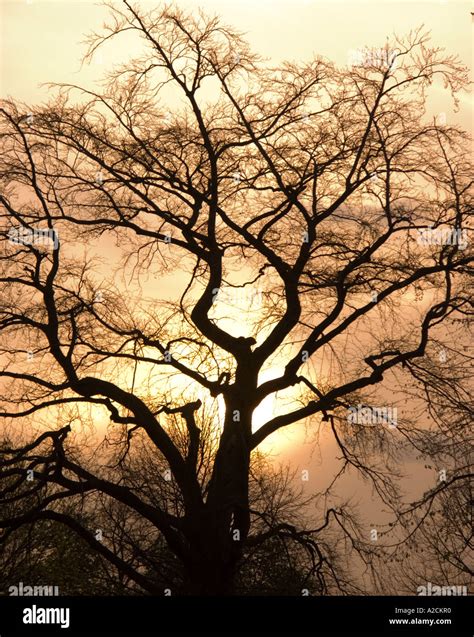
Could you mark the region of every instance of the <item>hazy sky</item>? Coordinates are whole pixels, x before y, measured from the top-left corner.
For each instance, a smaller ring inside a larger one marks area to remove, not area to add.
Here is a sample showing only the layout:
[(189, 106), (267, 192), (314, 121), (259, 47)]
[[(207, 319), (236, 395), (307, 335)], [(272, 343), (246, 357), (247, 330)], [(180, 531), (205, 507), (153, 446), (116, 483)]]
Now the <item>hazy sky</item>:
[[(315, 52), (326, 56), (341, 64), (347, 63), (349, 50), (366, 46), (382, 46), (391, 33), (403, 34), (423, 24), (431, 31), (434, 43), (458, 54), (465, 63), (473, 66), (474, 21), (469, 12), (474, 11), (474, 3), (462, 0), (410, 1), (378, 0), (374, 2), (366, 1), (276, 0), (178, 0), (178, 5), (190, 9), (201, 7), (207, 12), (220, 14), (226, 22), (245, 32), (254, 49), (275, 61), (282, 59), (308, 60)], [(38, 87), (41, 82), (64, 81), (85, 84), (100, 76), (104, 69), (136, 51), (128, 49), (123, 40), (105, 50), (102, 58), (79, 72), (81, 55), (85, 51), (81, 41), (86, 33), (98, 29), (108, 14), (104, 7), (89, 1), (0, 0), (1, 39), (0, 82), (2, 96), (10, 95), (28, 102), (47, 99), (47, 91)], [(472, 99), (467, 95), (462, 101), (460, 120), (465, 128), (472, 128)], [(433, 110), (444, 111), (452, 118), (446, 96), (439, 96)], [(155, 0), (140, 0), (139, 5), (151, 8), (160, 4)]]
[[(285, 59), (306, 60), (316, 53), (329, 57), (339, 64), (346, 64), (350, 50), (370, 46), (383, 46), (387, 37), (394, 33), (402, 35), (423, 24), (432, 32), (433, 43), (459, 55), (463, 62), (473, 68), (473, 40), (474, 22), (470, 14), (474, 9), (474, 3), (460, 0), (442, 0), (421, 2), (380, 0), (375, 2), (300, 0), (178, 0), (177, 4), (188, 9), (200, 7), (210, 13), (219, 13), (227, 23), (245, 32), (254, 50), (274, 62)], [(89, 67), (80, 68), (80, 59), (85, 50), (81, 42), (86, 34), (93, 30), (98, 30), (107, 16), (107, 10), (102, 6), (86, 1), (0, 0), (0, 89), (2, 97), (9, 96), (31, 103), (47, 100), (48, 90), (39, 86), (42, 82), (63, 81), (88, 86), (112, 65), (139, 51), (125, 47), (123, 40), (105, 49), (103, 55)], [(327, 442), (325, 458), (309, 457), (308, 448), (292, 451), (295, 439), (288, 431), (288, 439), (293, 443), (285, 447), (285, 456), (292, 459), (292, 464), (300, 468), (314, 467), (309, 484), (320, 486), (323, 476), (330, 477), (334, 468), (335, 445)], [(435, 112), (446, 112), (448, 121), (458, 121), (467, 129), (472, 130), (472, 94), (462, 97), (460, 114), (454, 115), (445, 94), (440, 92), (434, 96), (432, 107)], [(157, 1), (141, 0), (140, 6), (158, 6)]]
[[(284, 59), (303, 60), (311, 58), (315, 53), (329, 57), (341, 65), (346, 64), (351, 50), (368, 46), (382, 46), (394, 32), (401, 35), (423, 24), (432, 32), (433, 43), (459, 55), (463, 62), (473, 67), (473, 40), (474, 22), (470, 13), (474, 8), (474, 3), (461, 0), (442, 0), (417, 2), (409, 0), (396, 1), (386, 0), (368, 1), (272, 0), (178, 0), (176, 4), (186, 9), (201, 8), (210, 14), (219, 13), (225, 22), (245, 32), (253, 48), (273, 63)], [(77, 83), (86, 86), (99, 79), (106, 69), (140, 51), (122, 39), (104, 49), (102, 54), (89, 66), (81, 67), (81, 58), (85, 50), (83, 40), (86, 34), (99, 30), (109, 11), (98, 2), (66, 0), (0, 0), (0, 88), (2, 97), (9, 96), (31, 103), (48, 100), (48, 90), (39, 84), (52, 81)], [(434, 96), (432, 105), (435, 112), (446, 112), (449, 120), (456, 118), (466, 128), (472, 130), (472, 96), (462, 97), (460, 114), (452, 114), (449, 99), (443, 91)], [(152, 8), (161, 4), (155, 0), (140, 0), (140, 6)]]

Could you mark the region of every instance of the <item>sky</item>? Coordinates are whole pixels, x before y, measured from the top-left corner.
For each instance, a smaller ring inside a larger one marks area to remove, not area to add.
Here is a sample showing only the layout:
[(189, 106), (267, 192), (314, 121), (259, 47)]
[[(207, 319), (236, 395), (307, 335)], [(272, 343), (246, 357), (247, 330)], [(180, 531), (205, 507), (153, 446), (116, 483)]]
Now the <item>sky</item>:
[[(458, 55), (465, 64), (473, 68), (474, 3), (461, 0), (403, 1), (381, 0), (376, 1), (266, 0), (178, 0), (178, 6), (188, 10), (200, 8), (210, 14), (219, 14), (225, 22), (244, 32), (254, 50), (274, 63), (284, 60), (306, 60), (317, 54), (325, 56), (342, 65), (347, 64), (351, 51), (368, 46), (381, 46), (394, 33), (402, 35), (422, 25), (431, 32), (434, 44)], [(92, 88), (107, 69), (139, 51), (131, 43), (120, 40), (105, 48), (89, 66), (80, 64), (85, 51), (84, 38), (90, 32), (99, 30), (102, 23), (107, 19), (108, 9), (98, 2), (67, 0), (0, 0), (0, 97), (11, 96), (27, 103), (46, 102), (50, 95), (46, 82), (69, 82)], [(431, 107), (433, 114), (446, 113), (447, 121), (455, 121), (468, 130), (473, 131), (472, 94), (462, 95), (458, 114), (453, 112), (450, 98), (439, 87), (432, 94)], [(154, 0), (140, 0), (139, 5), (150, 9), (160, 4)]]
[[(315, 54), (326, 56), (341, 65), (346, 64), (351, 50), (371, 46), (382, 46), (394, 32), (401, 36), (423, 24), (432, 34), (433, 43), (457, 54), (466, 65), (473, 69), (474, 3), (460, 0), (440, 0), (424, 2), (379, 0), (375, 2), (300, 0), (179, 0), (178, 5), (186, 9), (203, 8), (207, 13), (219, 13), (225, 22), (245, 32), (253, 49), (274, 63), (287, 59), (301, 61), (309, 59)], [(91, 87), (109, 67), (138, 52), (120, 42), (106, 48), (101, 55), (88, 66), (81, 67), (81, 58), (85, 51), (83, 40), (86, 34), (98, 29), (108, 14), (102, 5), (86, 1), (0, 0), (0, 97), (10, 96), (28, 103), (45, 102), (49, 95), (45, 82), (69, 82)], [(304, 434), (293, 435), (291, 431), (284, 434), (286, 442), (281, 441), (278, 450), (282, 461), (290, 461), (297, 470), (310, 469), (309, 489), (324, 482), (323, 476), (330, 476), (335, 466), (335, 446), (328, 441), (324, 458), (310, 453), (311, 445), (296, 446), (295, 442), (301, 442)], [(473, 105), (472, 94), (463, 95), (459, 113), (454, 113), (444, 92), (435, 89), (431, 101), (432, 113), (446, 113), (447, 120), (459, 123), (467, 130), (473, 131)], [(157, 6), (157, 2), (142, 0), (140, 6)], [(361, 489), (359, 483), (354, 483), (347, 491)]]
[[(202, 8), (208, 13), (221, 15), (225, 21), (244, 32), (255, 50), (274, 61), (285, 59), (303, 60), (311, 58), (316, 53), (326, 56), (340, 64), (346, 64), (351, 49), (382, 45), (393, 33), (402, 34), (423, 24), (432, 34), (433, 42), (460, 56), (464, 63), (473, 68), (474, 3), (462, 0), (404, 1), (379, 0), (375, 2), (366, 1), (278, 0), (179, 0), (179, 6), (188, 9)], [(47, 99), (48, 89), (39, 84), (53, 81), (77, 81), (84, 85), (98, 78), (107, 67), (133, 52), (119, 41), (105, 50), (100, 58), (94, 61), (90, 67), (81, 68), (80, 61), (84, 51), (84, 35), (98, 28), (107, 16), (107, 10), (100, 3), (69, 0), (0, 0), (1, 43), (0, 48), (0, 90), (2, 96), (11, 95), (28, 103)], [(459, 118), (464, 127), (472, 130), (472, 96), (464, 96)], [(449, 117), (455, 117), (441, 92), (434, 101), (433, 110), (449, 113)], [(140, 6), (153, 8), (158, 3), (153, 0), (140, 0)]]

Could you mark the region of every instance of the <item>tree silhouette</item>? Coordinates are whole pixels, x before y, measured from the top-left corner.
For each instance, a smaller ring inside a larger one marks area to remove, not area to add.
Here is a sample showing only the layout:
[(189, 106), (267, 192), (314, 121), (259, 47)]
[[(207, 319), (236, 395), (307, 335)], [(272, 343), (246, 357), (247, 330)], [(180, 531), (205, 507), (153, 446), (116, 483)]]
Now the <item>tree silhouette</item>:
[[(283, 594), (300, 595), (304, 587), (320, 594), (334, 590), (357, 591), (338, 558), (329, 559), (336, 539), (328, 537), (316, 548), (310, 535), (300, 531), (304, 526), (304, 512), (312, 498), (295, 488), (293, 476), (289, 469), (275, 471), (261, 454), (253, 456), (249, 482), (249, 502), (253, 518), (253, 539), (246, 543), (236, 577), (235, 589), (238, 594)], [(143, 589), (120, 565), (116, 566), (67, 526), (48, 519), (35, 519), (33, 515), (31, 520), (18, 528), (12, 527), (2, 538), (2, 551), (0, 557), (0, 590), (7, 594), (22, 581), (24, 592), (30, 587), (56, 587), (59, 595), (143, 595)], [(103, 542), (116, 553), (132, 573), (138, 569), (147, 579), (150, 592), (178, 595), (186, 592), (187, 579), (182, 564), (168, 547), (162, 535), (152, 524), (148, 523), (133, 509), (98, 492), (84, 497), (71, 497), (55, 510), (64, 515), (73, 517), (81, 526), (101, 533)], [(88, 461), (83, 449), (75, 449), (82, 463), (87, 465), (89, 471), (100, 472), (102, 464), (121, 460), (121, 482), (169, 512), (181, 503), (181, 495), (173, 481), (163, 480), (167, 465), (149, 447), (144, 437), (134, 441), (133, 450), (124, 458), (120, 446), (113, 445), (109, 453)], [(33, 495), (30, 503), (20, 496), (4, 504), (3, 517), (17, 517), (42, 501)], [(341, 570), (341, 576), (335, 579), (333, 572)], [(326, 559), (315, 559), (319, 554)]]
[[(102, 496), (110, 507), (125, 507), (147, 527), (155, 529), (185, 570), (184, 592), (199, 594), (233, 593), (238, 565), (247, 548), (273, 536), (306, 539), (314, 554), (314, 572), (331, 565), (318, 537), (333, 526), (365, 557), (357, 526), (344, 507), (322, 506), (317, 523), (298, 529), (267, 516), (263, 528), (252, 516), (249, 489), (251, 454), (274, 433), (300, 421), (332, 432), (344, 459), (340, 475), (350, 466), (371, 481), (380, 499), (398, 512), (401, 504), (391, 465), (400, 440), (416, 449), (420, 430), (408, 415), (393, 428), (348, 420), (348, 408), (371, 404), (377, 387), (419, 387), (418, 399), (430, 404), (428, 388), (451, 387), (461, 395), (467, 378), (433, 362), (433, 348), (446, 341), (453, 325), (461, 344), (473, 312), (469, 286), (473, 257), (467, 235), (473, 218), (472, 166), (467, 155), (469, 137), (460, 129), (424, 116), (429, 86), (441, 79), (454, 96), (467, 86), (467, 70), (455, 58), (428, 46), (428, 37), (419, 30), (393, 42), (363, 64), (340, 68), (319, 56), (307, 64), (286, 63), (272, 68), (252, 52), (242, 36), (216, 18), (188, 15), (172, 6), (147, 14), (125, 0), (121, 6), (110, 5), (111, 22), (89, 40), (88, 60), (112, 38), (139, 36), (145, 53), (110, 71), (100, 92), (63, 84), (50, 104), (34, 108), (8, 99), (1, 103), (0, 203), (3, 238), (0, 322), (4, 407), (1, 415), (15, 432), (15, 444), (2, 450), (2, 500), (25, 503), (20, 513), (0, 519), (4, 533), (36, 520), (51, 520), (68, 526), (141, 588), (153, 594), (162, 593), (140, 566), (122, 559), (119, 549), (84, 525), (67, 504)], [(124, 467), (136, 441), (146, 436), (149, 452), (168, 468), (153, 480), (179, 494), (173, 505), (152, 497), (145, 478), (136, 486), (124, 479)], [(90, 468), (74, 447), (88, 442), (83, 422), (107, 414), (119, 453), (115, 465)], [(285, 397), (287, 406), (256, 429), (252, 425), (253, 411), (269, 396)], [(214, 404), (213, 445), (203, 445), (203, 413)], [(146, 279), (174, 273), (175, 298)], [(117, 244), (122, 260), (99, 261), (104, 239)], [(466, 369), (471, 357), (457, 350), (458, 368)]]

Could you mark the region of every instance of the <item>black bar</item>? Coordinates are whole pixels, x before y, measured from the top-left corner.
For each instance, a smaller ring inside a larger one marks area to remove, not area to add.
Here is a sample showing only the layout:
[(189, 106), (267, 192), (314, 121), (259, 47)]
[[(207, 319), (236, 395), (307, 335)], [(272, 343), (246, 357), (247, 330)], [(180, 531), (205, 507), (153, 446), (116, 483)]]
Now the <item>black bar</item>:
[[(0, 637), (36, 632), (67, 635), (118, 634), (147, 634), (162, 635), (167, 633), (184, 632), (191, 634), (213, 632), (242, 632), (246, 634), (277, 633), (305, 633), (309, 635), (366, 633), (412, 635), (428, 634), (463, 635), (472, 636), (473, 597), (367, 597), (209, 597), (205, 598), (187, 597), (107, 597), (103, 598), (65, 597), (0, 597)], [(69, 609), (69, 626), (61, 628), (60, 623), (38, 623), (45, 619), (66, 623), (65, 609)], [(64, 609), (62, 616), (56, 611), (46, 615), (41, 609)], [(24, 618), (38, 621), (35, 625), (23, 623)], [(419, 620), (434, 620), (432, 625), (421, 624)], [(390, 623), (389, 620), (408, 620), (408, 622)]]

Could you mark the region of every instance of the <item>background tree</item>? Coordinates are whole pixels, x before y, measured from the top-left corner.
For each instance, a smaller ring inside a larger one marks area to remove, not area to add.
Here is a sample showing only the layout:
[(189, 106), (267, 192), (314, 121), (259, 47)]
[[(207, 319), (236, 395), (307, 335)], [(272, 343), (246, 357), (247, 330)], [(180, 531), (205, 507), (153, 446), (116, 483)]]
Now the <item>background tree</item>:
[[(22, 520), (22, 514), (41, 504), (41, 495), (28, 497), (20, 490), (8, 489), (4, 469), (3, 501), (5, 517), (20, 519), (19, 523), (10, 527), (2, 536), (0, 592), (7, 594), (11, 585), (58, 587), (59, 595), (136, 595), (145, 592), (128, 573), (137, 571), (143, 574), (151, 589), (162, 594), (180, 594), (186, 591), (186, 577), (182, 565), (153, 526), (144, 524), (142, 519), (133, 509), (100, 493), (90, 494), (88, 498), (72, 497), (55, 510), (65, 516), (72, 516), (83, 528), (87, 528), (120, 558), (121, 563), (113, 564), (67, 526), (48, 519), (28, 522), (29, 516)], [(240, 594), (267, 595), (271, 594), (300, 595), (302, 590), (316, 594), (335, 590), (346, 592), (357, 590), (355, 583), (347, 576), (336, 546), (338, 537), (325, 537), (326, 524), (320, 531), (316, 542), (315, 532), (309, 529), (305, 511), (313, 498), (296, 489), (294, 475), (289, 468), (274, 470), (262, 454), (254, 454), (249, 480), (249, 504), (251, 508), (253, 535), (246, 543), (236, 577), (236, 591)], [(166, 511), (182, 507), (181, 493), (169, 476), (167, 466), (150, 448), (146, 438), (135, 439), (133, 447), (123, 454), (124, 447), (112, 433), (105, 445), (91, 445), (90, 456), (83, 448), (73, 450), (87, 470), (98, 474), (101, 466), (121, 467), (121, 482), (145, 500)], [(202, 427), (201, 448), (207, 447), (215, 442), (210, 435), (212, 427)], [(22, 470), (32, 458), (19, 449), (23, 461)], [(12, 456), (12, 446), (4, 446), (4, 459)], [(18, 464), (10, 463), (14, 473), (20, 473)]]
[[(391, 573), (392, 581), (390, 587), (386, 578), (380, 577), (380, 589), (387, 593), (394, 584), (401, 593), (415, 594), (419, 586), (464, 586), (467, 594), (472, 594), (472, 583), (474, 579), (473, 470), (473, 431), (469, 425), (472, 421), (472, 401), (469, 397), (449, 390), (449, 383), (439, 386), (430, 384), (426, 385), (430, 408), (438, 425), (438, 431), (420, 431), (416, 433), (416, 446), (430, 462), (425, 468), (436, 473), (435, 485), (415, 501), (400, 509), (395, 523), (391, 524), (393, 530), (391, 541), (387, 541), (385, 557), (392, 564)], [(417, 366), (418, 378), (428, 373), (433, 374), (437, 366), (428, 360)], [(451, 368), (454, 379), (461, 372), (454, 358), (451, 362)], [(452, 359), (457, 352), (451, 352)], [(381, 567), (381, 573), (387, 570)]]
[[(155, 594), (157, 586), (139, 569), (123, 560), (117, 547), (105, 545), (62, 502), (103, 497), (109, 507), (127, 507), (145, 529), (154, 528), (184, 568), (184, 592), (209, 594), (233, 592), (237, 568), (247, 547), (259, 541), (252, 530), (249, 482), (252, 452), (274, 432), (311, 417), (312, 428), (329, 427), (345, 459), (342, 471), (353, 468), (372, 483), (379, 498), (394, 511), (401, 510), (396, 464), (400, 441), (414, 443), (408, 412), (396, 434), (389, 427), (347, 423), (347, 409), (357, 403), (370, 404), (409, 385), (464, 388), (465, 374), (453, 379), (448, 368), (420, 380), (416, 362), (425, 360), (432, 339), (443, 340), (450, 321), (460, 325), (459, 344), (465, 337), (473, 307), (468, 285), (472, 269), (472, 247), (459, 242), (472, 223), (472, 166), (467, 158), (468, 136), (456, 127), (428, 121), (424, 113), (429, 85), (441, 79), (454, 96), (467, 85), (467, 70), (455, 58), (428, 46), (428, 37), (419, 30), (389, 44), (363, 66), (339, 68), (321, 56), (306, 64), (286, 63), (272, 69), (252, 53), (241, 35), (215, 18), (189, 15), (170, 7), (147, 14), (126, 1), (110, 7), (111, 23), (91, 38), (88, 59), (111, 38), (136, 34), (144, 44), (144, 54), (110, 71), (99, 93), (64, 84), (49, 105), (35, 108), (9, 101), (2, 102), (0, 178), (4, 249), (1, 258), (3, 283), (0, 320), (5, 407), (1, 416), (12, 425), (34, 415), (37, 422), (22, 433), (22, 447), (3, 454), (2, 479), (15, 479), (18, 495), (34, 494), (40, 501), (20, 515), (0, 519), (5, 530), (35, 520), (53, 520), (67, 525), (141, 588)], [(119, 432), (125, 458), (139, 435), (148, 437), (149, 450), (167, 466), (180, 498), (169, 508), (123, 481), (123, 464), (89, 470), (68, 440), (78, 441), (86, 412), (106, 414)], [(361, 532), (346, 512), (324, 504), (311, 531), (334, 526), (364, 556)], [(222, 293), (258, 285), (263, 303), (240, 322), (232, 321)], [(105, 236), (115, 238), (123, 257), (122, 264), (101, 265), (85, 250)], [(177, 273), (175, 299), (145, 293), (140, 285), (162, 270)], [(214, 421), (215, 453), (202, 457), (201, 412), (215, 401), (222, 407)], [(253, 411), (268, 396), (284, 397), (288, 406), (256, 430), (252, 428)], [(420, 243), (420, 229), (452, 231), (455, 241)], [(55, 245), (40, 245), (38, 228), (49, 229)], [(29, 485), (25, 464), (37, 478)], [(460, 352), (459, 366), (470, 362)]]

